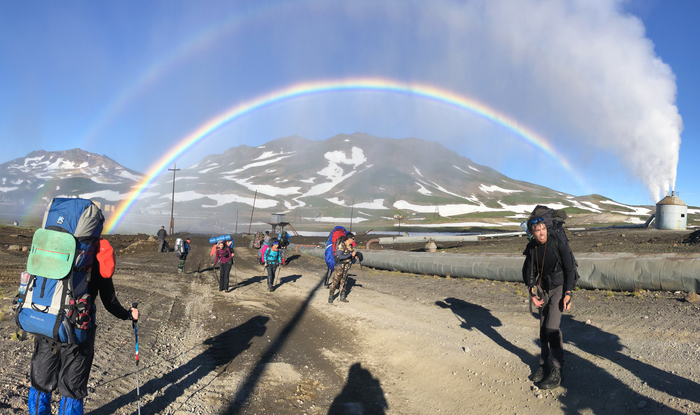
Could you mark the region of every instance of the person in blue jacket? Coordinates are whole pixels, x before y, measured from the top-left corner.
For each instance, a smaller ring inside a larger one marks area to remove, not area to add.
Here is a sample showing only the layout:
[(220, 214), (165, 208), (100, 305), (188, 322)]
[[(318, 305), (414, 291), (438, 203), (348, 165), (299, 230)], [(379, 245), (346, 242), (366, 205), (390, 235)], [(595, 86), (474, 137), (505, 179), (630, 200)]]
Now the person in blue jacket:
[(267, 270), (267, 278), (268, 292), (272, 292), (274, 283), (275, 275), (280, 263), (279, 241), (274, 238), (271, 242), (272, 244), (270, 248), (266, 250), (264, 257), (264, 265)]

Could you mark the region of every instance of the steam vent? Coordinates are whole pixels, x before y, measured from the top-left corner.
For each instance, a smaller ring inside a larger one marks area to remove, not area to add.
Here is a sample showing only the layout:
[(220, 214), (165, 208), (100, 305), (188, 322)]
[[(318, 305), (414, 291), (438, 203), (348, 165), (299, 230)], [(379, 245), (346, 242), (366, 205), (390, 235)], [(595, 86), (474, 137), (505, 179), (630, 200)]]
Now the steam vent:
[(656, 204), (656, 214), (655, 223), (657, 229), (670, 230), (686, 230), (687, 220), (687, 206), (672, 190), (672, 192)]

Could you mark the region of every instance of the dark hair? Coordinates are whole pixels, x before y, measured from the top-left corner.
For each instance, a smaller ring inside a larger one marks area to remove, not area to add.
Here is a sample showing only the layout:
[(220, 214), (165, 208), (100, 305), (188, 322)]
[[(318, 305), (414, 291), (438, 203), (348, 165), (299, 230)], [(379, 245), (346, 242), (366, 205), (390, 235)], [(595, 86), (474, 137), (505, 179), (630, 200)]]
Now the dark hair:
[(354, 238), (356, 236), (351, 232), (350, 232), (345, 235), (346, 239)]

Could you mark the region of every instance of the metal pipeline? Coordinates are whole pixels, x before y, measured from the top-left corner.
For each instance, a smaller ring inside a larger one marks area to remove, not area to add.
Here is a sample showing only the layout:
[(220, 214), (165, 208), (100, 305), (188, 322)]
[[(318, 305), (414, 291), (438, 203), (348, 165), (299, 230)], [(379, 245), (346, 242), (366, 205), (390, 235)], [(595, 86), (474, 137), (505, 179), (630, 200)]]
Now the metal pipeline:
[[(602, 289), (624, 291), (632, 291), (636, 289), (671, 291), (700, 292), (700, 254), (641, 254), (619, 253), (582, 253), (576, 255), (580, 277), (579, 286), (588, 289)], [(384, 250), (385, 251), (363, 251), (364, 260), (362, 264), (373, 268), (426, 275), (449, 276), (453, 278), (474, 278), (514, 282), (522, 282), (522, 268), (524, 256), (520, 254), (459, 254), (408, 252)], [(290, 244), (289, 249), (299, 253), (324, 258), (325, 249), (321, 248), (307, 247)]]
[(386, 244), (416, 243), (427, 242), (432, 239), (435, 242), (476, 242), (480, 240), (492, 238), (518, 236), (522, 236), (527, 233), (523, 231), (513, 232), (489, 234), (461, 235), (457, 235), (453, 236), (449, 235), (422, 236), (416, 237), (405, 236), (389, 237), (382, 237), (373, 239), (367, 242), (367, 247), (373, 243)]

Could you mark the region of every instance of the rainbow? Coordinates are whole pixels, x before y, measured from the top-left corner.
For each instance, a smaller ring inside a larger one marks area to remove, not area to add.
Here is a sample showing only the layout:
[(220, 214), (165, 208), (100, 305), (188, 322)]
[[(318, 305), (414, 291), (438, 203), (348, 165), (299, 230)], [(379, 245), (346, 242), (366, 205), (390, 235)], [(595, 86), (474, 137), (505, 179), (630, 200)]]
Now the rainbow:
[(533, 131), (519, 124), (513, 119), (471, 98), (443, 89), (419, 83), (401, 83), (390, 79), (380, 78), (353, 78), (355, 79), (333, 80), (299, 83), (257, 97), (237, 105), (206, 122), (182, 139), (153, 165), (149, 168), (141, 182), (136, 185), (134, 189), (111, 216), (105, 228), (105, 233), (111, 233), (115, 229), (134, 203), (156, 178), (180, 156), (200, 141), (221, 128), (247, 114), (283, 102), (298, 98), (333, 92), (375, 91), (417, 97), (471, 112), (505, 128), (545, 153), (559, 164), (580, 183), (582, 182), (572, 170), (569, 162), (547, 141)]

